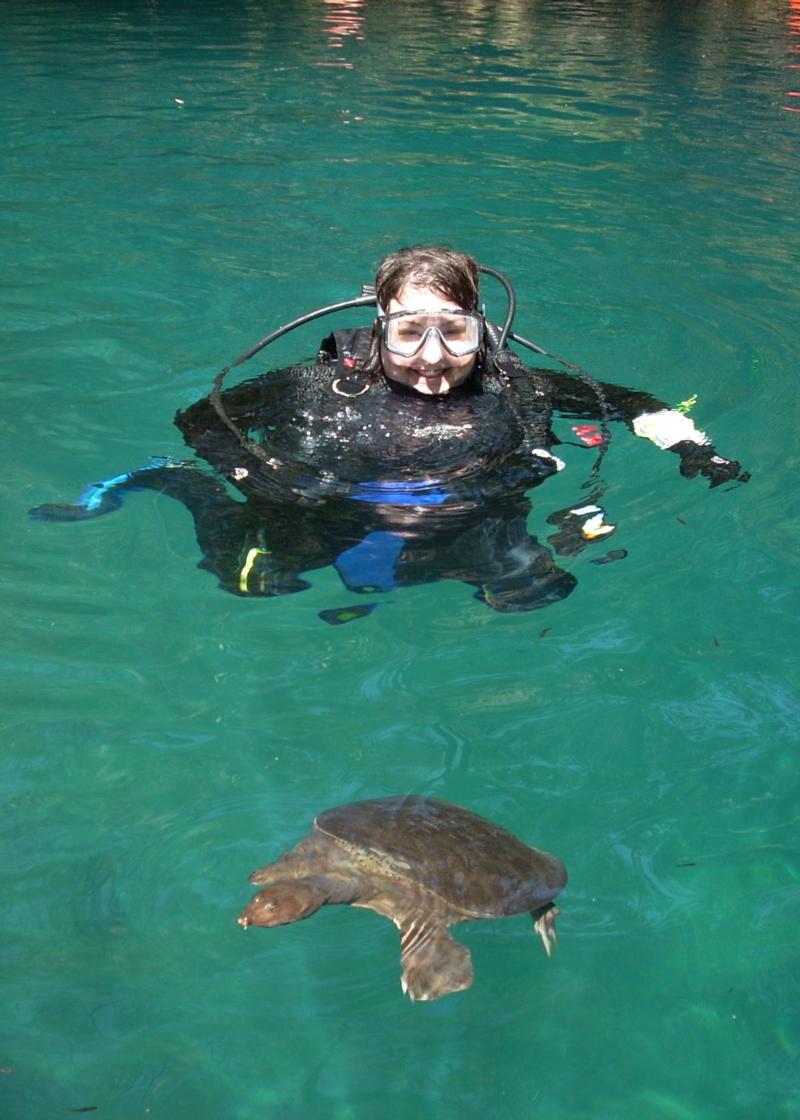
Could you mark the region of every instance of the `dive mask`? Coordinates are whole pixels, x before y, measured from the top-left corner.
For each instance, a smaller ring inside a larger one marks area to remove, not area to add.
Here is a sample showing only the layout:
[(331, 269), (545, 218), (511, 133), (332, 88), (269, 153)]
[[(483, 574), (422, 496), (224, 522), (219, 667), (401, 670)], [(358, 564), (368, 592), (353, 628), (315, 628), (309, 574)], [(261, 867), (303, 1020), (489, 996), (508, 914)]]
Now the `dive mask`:
[(379, 315), (378, 320), (381, 324), (383, 344), (389, 352), (405, 357), (412, 357), (424, 347), (431, 334), (438, 336), (441, 346), (453, 357), (459, 358), (476, 352), (481, 344), (484, 323), (482, 314), (460, 310), (443, 309), (436, 311), (403, 311)]

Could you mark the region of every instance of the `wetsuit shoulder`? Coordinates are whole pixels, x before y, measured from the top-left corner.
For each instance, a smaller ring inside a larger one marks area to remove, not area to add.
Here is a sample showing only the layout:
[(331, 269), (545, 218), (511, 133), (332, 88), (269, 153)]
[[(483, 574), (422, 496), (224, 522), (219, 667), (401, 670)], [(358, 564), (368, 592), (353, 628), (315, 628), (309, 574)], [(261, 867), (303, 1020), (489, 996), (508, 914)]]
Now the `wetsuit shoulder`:
[(367, 360), (370, 354), (372, 339), (372, 328), (368, 327), (335, 330), (321, 342), (318, 358), (320, 362), (330, 364), (338, 361), (350, 368), (363, 365)]

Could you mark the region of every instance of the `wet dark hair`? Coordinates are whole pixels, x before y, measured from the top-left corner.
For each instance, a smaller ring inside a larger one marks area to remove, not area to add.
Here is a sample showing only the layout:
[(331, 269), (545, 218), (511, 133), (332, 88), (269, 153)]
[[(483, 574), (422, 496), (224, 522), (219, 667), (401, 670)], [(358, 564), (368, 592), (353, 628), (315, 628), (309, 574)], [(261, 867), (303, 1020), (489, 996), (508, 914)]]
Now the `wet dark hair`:
[(379, 306), (385, 311), (391, 299), (398, 297), (400, 291), (409, 283), (430, 288), (440, 293), (464, 310), (473, 311), (477, 310), (479, 294), (478, 264), (471, 256), (442, 247), (413, 246), (398, 250), (384, 257), (380, 263), (375, 280), (376, 295)]
[[(441, 293), (447, 299), (466, 311), (476, 311), (479, 299), (479, 270), (477, 261), (469, 255), (446, 248), (435, 246), (409, 246), (388, 254), (380, 262), (375, 279), (376, 296), (379, 309), (386, 311), (391, 300), (398, 297), (401, 290), (408, 284), (427, 287)], [(369, 355), (363, 371), (374, 379), (380, 371), (380, 324), (375, 320)], [(478, 356), (478, 364), (482, 364), (483, 346)]]

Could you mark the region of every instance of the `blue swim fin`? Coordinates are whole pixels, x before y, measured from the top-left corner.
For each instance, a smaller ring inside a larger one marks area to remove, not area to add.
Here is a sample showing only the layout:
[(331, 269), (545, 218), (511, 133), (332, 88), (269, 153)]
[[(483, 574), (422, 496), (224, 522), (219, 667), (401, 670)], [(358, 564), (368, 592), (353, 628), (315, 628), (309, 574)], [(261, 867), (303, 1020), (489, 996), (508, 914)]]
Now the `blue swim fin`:
[(90, 484), (85, 488), (76, 504), (42, 504), (29, 510), (29, 516), (35, 519), (51, 522), (68, 522), (79, 521), (101, 516), (119, 509), (122, 504), (122, 488), (128, 491), (139, 489), (134, 482), (138, 475), (151, 470), (189, 465), (167, 457), (152, 457), (148, 466), (124, 473), (104, 481)]

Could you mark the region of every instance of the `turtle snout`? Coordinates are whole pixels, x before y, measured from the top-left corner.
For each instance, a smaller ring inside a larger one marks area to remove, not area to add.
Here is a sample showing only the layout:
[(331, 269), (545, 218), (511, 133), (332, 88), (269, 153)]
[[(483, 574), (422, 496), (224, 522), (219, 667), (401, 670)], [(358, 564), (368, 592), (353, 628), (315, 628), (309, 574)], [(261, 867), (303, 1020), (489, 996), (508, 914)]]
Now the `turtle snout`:
[(274, 888), (269, 888), (252, 898), (238, 918), (238, 923), (244, 928), (251, 926), (272, 926), (282, 924), (288, 919), (281, 912), (281, 908), (278, 901), (273, 897)]

